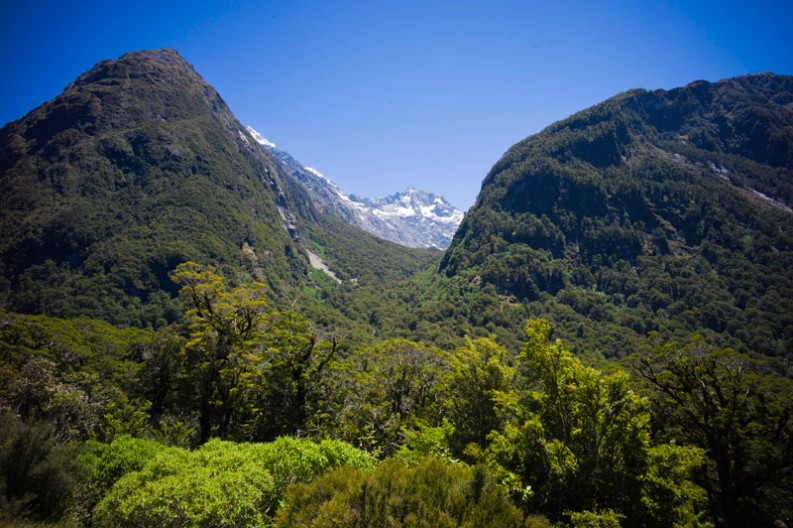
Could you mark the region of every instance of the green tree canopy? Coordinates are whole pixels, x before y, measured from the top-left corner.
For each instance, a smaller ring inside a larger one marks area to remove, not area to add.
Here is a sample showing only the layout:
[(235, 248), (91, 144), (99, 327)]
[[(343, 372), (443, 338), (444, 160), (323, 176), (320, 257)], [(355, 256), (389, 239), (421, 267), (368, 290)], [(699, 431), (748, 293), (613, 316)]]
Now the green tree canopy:
[(744, 355), (728, 349), (715, 349), (699, 338), (685, 346), (669, 343), (645, 350), (630, 358), (630, 366), (649, 391), (654, 423), (660, 434), (701, 447), (707, 454), (708, 462), (702, 484), (706, 488), (717, 523), (722, 526), (772, 525), (777, 519), (789, 525), (793, 522), (793, 496), (789, 493), (793, 486), (793, 384), (789, 379), (775, 375), (761, 364)]
[[(628, 375), (622, 372), (606, 375), (583, 365), (560, 340), (549, 342), (550, 325), (544, 320), (530, 320), (526, 326), (528, 341), (518, 358), (523, 378), (516, 388), (498, 395), (501, 410), (509, 415), (503, 431), (493, 433), (489, 453), (496, 465), (502, 469), (528, 510), (541, 512), (558, 521), (569, 511), (593, 511), (604, 508), (612, 508), (635, 523), (653, 524), (657, 513), (647, 509), (650, 504), (663, 499), (664, 493), (673, 489), (683, 493), (695, 493), (663, 504), (673, 522), (691, 521), (690, 526), (700, 526), (696, 488), (688, 482), (697, 460), (696, 452), (680, 451), (665, 459), (667, 464), (678, 463), (673, 470), (651, 469), (650, 419), (646, 401), (630, 388)], [(661, 470), (668, 480), (664, 481), (655, 474)]]
[(214, 268), (189, 262), (178, 265), (172, 279), (182, 287), (181, 293), (192, 303), (186, 317), (190, 325), (191, 338), (184, 348), (186, 363), (194, 380), (200, 429), (200, 441), (204, 442), (215, 435), (221, 438), (239, 434), (247, 426), (253, 412), (248, 391), (244, 390), (255, 365), (255, 344), (261, 339), (266, 303), (264, 296), (264, 285), (259, 283), (246, 284), (229, 290), (221, 276), (215, 273)]

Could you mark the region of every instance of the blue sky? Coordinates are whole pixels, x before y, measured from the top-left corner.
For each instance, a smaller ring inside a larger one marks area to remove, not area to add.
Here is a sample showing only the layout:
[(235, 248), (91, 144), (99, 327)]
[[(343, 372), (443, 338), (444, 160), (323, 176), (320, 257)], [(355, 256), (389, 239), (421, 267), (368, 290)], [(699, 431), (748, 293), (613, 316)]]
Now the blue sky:
[(0, 124), (16, 119), (57, 94), (78, 75), (103, 59), (115, 59), (127, 51), (173, 46), (222, 94), (234, 113), (305, 164), (321, 170), (347, 192), (376, 197), (414, 186), (443, 195), (460, 208), (472, 205), (487, 171), (512, 144), (575, 112), (630, 88), (670, 88), (700, 79), (711, 80), (766, 71), (793, 75), (793, 2), (755, 0), (751, 2), (613, 1), (584, 2), (486, 1), (198, 1), (83, 2), (0, 0)]

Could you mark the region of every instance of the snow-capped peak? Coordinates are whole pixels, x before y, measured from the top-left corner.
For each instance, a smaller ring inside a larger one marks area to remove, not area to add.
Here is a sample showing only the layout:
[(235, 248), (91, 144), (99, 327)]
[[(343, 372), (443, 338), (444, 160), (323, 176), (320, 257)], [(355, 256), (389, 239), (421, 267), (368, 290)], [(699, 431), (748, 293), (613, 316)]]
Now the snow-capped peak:
[(254, 139), (256, 141), (263, 146), (272, 148), (276, 148), (276, 145), (270, 141), (257, 131), (250, 126), (245, 126), (251, 135)]
[(444, 249), (449, 246), (457, 227), (463, 219), (463, 213), (438, 196), (412, 187), (384, 198), (373, 199), (345, 194), (327, 177), (315, 168), (302, 165), (289, 154), (279, 149), (249, 125), (247, 130), (257, 142), (264, 146), (273, 158), (278, 161), (285, 171), (307, 189), (314, 203), (321, 211), (387, 240), (411, 247), (433, 247)]

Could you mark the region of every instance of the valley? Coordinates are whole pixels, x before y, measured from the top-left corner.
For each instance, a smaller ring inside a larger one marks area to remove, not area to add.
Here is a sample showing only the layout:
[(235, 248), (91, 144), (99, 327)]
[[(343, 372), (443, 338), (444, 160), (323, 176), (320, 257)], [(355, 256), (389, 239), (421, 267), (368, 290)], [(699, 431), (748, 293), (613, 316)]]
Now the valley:
[(53, 99), (0, 129), (0, 521), (16, 526), (559, 526), (787, 526), (793, 521), (793, 410), (793, 76), (759, 74), (656, 91), (633, 89), (568, 117), (512, 145), (485, 176), (475, 205), (464, 214), (435, 194), (412, 189), (379, 200), (349, 195), (236, 118), (218, 92), (174, 49), (138, 51), (96, 64)]

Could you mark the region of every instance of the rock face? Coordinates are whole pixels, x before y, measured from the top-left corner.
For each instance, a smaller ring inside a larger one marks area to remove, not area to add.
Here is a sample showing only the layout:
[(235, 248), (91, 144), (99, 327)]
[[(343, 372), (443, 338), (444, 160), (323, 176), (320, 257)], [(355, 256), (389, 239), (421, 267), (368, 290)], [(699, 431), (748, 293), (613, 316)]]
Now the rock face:
[(373, 199), (345, 194), (330, 180), (314, 168), (304, 166), (288, 153), (279, 149), (253, 128), (248, 127), (249, 132), (270, 154), (282, 164), (284, 170), (308, 190), (317, 208), (324, 213), (349, 223), (381, 238), (410, 247), (423, 248), (435, 247), (441, 249), (448, 247), (463, 216), (463, 212), (455, 208), (444, 199), (434, 194), (411, 188), (384, 198)]
[(475, 205), (469, 210), (441, 264), (441, 274), (469, 278), (482, 288), (494, 288), (500, 296), (534, 306), (543, 313), (569, 323), (569, 335), (584, 335), (593, 320), (603, 335), (622, 336), (658, 331), (678, 335), (702, 332), (727, 335), (749, 349), (772, 355), (793, 350), (793, 122), (793, 77), (761, 73), (712, 83), (700, 81), (672, 90), (631, 90), (559, 122), (511, 147), (487, 175)]
[(222, 264), (230, 274), (249, 273), (269, 282), (273, 290), (300, 282), (309, 263), (289, 229), (297, 219), (311, 220), (316, 213), (308, 196), (255, 141), (233, 115), (219, 94), (174, 50), (130, 52), (117, 60), (102, 61), (71, 83), (62, 94), (0, 130), (0, 306), (20, 312), (96, 317), (119, 324), (158, 326), (176, 317), (175, 287), (167, 275), (181, 261)]

